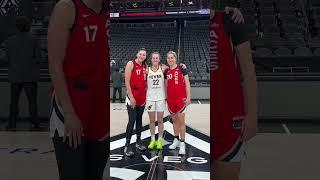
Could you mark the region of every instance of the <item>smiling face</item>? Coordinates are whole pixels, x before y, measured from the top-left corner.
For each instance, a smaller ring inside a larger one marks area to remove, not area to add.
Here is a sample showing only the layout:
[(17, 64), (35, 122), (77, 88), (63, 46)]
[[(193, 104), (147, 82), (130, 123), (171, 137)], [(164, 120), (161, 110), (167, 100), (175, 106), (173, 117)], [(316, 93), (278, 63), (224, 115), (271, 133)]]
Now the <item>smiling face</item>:
[(152, 66), (159, 66), (160, 62), (160, 55), (157, 53), (153, 53), (152, 56), (151, 63), (152, 61)]
[(176, 64), (176, 60), (177, 62), (176, 56), (174, 52), (169, 52), (167, 55), (167, 62), (170, 67), (177, 65)]
[(142, 63), (143, 62), (145, 61), (146, 57), (146, 51), (144, 50), (140, 50), (137, 54), (137, 60)]

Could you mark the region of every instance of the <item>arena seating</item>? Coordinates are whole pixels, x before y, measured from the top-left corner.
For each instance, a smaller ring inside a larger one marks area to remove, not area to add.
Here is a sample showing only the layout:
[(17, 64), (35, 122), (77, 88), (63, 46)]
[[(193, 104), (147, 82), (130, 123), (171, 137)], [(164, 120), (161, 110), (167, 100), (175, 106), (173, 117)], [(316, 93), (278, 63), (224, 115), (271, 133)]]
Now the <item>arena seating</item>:
[[(320, 73), (320, 66), (318, 62), (320, 55), (320, 38), (319, 34), (320, 24), (320, 4), (318, 0), (230, 0), (231, 4), (227, 4), (222, 1), (222, 6), (229, 5), (240, 7), (243, 13), (246, 21), (246, 29), (251, 42), (253, 55), (258, 76), (262, 76), (266, 73), (272, 73), (276, 68), (304, 69), (300, 67), (307, 67), (304, 72), (311, 73)], [(180, 46), (179, 61), (185, 63), (190, 70), (190, 76), (191, 82), (204, 82), (208, 83), (209, 77), (209, 22), (205, 20), (190, 21), (182, 22), (181, 27), (175, 23), (171, 22), (156, 22), (156, 19), (154, 23), (124, 23), (112, 24), (110, 35), (111, 60), (115, 60), (120, 68), (124, 67), (126, 62), (134, 58), (138, 49), (143, 47), (147, 49), (149, 54), (154, 51), (159, 51), (162, 56), (162, 62), (165, 62), (165, 54), (170, 50), (177, 51)], [(34, 1), (34, 19), (32, 31), (35, 36), (39, 37), (40, 46), (42, 50), (43, 63), (47, 61), (47, 41), (46, 36), (48, 24), (49, 16), (54, 5), (53, 1)], [(181, 29), (181, 37), (179, 42), (179, 30)], [(46, 63), (44, 63), (44, 68), (46, 67)]]

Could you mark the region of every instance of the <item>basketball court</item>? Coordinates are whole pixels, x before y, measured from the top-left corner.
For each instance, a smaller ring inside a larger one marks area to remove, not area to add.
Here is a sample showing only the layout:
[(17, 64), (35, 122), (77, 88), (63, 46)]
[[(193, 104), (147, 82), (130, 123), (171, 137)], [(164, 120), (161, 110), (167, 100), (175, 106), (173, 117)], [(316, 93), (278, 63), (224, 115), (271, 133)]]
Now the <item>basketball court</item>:
[[(134, 158), (125, 158), (123, 155), (123, 149), (124, 141), (122, 141), (127, 119), (127, 114), (124, 104), (111, 104), (111, 142), (111, 176), (115, 179), (175, 179), (176, 176), (182, 177), (187, 176), (188, 178), (193, 176), (197, 179), (208, 179), (209, 165), (208, 142), (209, 128), (208, 123), (205, 117), (208, 115), (209, 104), (200, 104), (196, 102), (191, 104), (186, 117), (188, 127), (187, 131), (188, 135), (186, 139), (187, 143), (187, 154), (183, 157), (178, 156), (178, 151), (168, 151), (166, 144), (163, 152), (138, 152)], [(278, 122), (266, 122), (262, 121), (259, 125), (259, 134), (249, 143), (247, 160), (243, 162), (242, 180), (267, 180), (271, 179), (282, 180), (298, 180), (302, 179), (311, 180), (319, 176), (318, 171), (318, 163), (320, 159), (318, 155), (320, 151), (320, 124), (316, 122), (300, 123), (303, 121), (282, 123)], [(15, 132), (4, 132), (5, 122), (1, 120), (0, 145), (0, 169), (1, 179), (8, 180), (40, 180), (44, 179), (51, 180), (58, 180), (58, 173), (52, 144), (50, 140), (48, 131), (44, 128), (44, 132), (30, 132), (28, 128), (28, 122), (23, 121), (18, 123), (19, 131)], [(149, 135), (147, 112), (144, 116), (143, 142), (147, 145), (150, 139)], [(165, 139), (168, 144), (172, 140), (172, 126), (169, 120), (165, 124)], [(42, 127), (49, 124), (43, 123)], [(133, 145), (135, 141), (133, 137), (132, 141)]]
[[(125, 104), (111, 104), (111, 132), (111, 150), (110, 163), (111, 167), (110, 176), (115, 179), (144, 179), (148, 180), (173, 179), (171, 180), (180, 178), (185, 179), (210, 179), (210, 142), (209, 144), (210, 124), (209, 120), (210, 114), (210, 104), (199, 104), (200, 100), (197, 104), (192, 104), (187, 108), (186, 117), (187, 130), (186, 139), (186, 150), (187, 152), (185, 156), (178, 156), (178, 150), (169, 150), (168, 146), (172, 143), (174, 136), (172, 123), (169, 117), (164, 118), (164, 136), (165, 142), (163, 151), (155, 151), (157, 150), (141, 152), (136, 151), (134, 158), (128, 158), (123, 155), (125, 140), (125, 130), (128, 119)], [(143, 126), (142, 139), (145, 146), (148, 146), (151, 134), (148, 126), (149, 122), (148, 113), (145, 111), (143, 118)], [(131, 145), (134, 146), (136, 137), (134, 135), (131, 141)]]

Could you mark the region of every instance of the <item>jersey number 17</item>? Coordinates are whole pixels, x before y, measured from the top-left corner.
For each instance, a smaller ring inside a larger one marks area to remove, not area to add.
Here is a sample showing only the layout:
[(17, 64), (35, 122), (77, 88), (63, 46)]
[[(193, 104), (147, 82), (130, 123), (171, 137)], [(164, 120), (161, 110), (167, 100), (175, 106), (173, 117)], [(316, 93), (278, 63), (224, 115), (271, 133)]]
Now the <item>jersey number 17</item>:
[(95, 42), (97, 30), (98, 30), (98, 26), (96, 25), (87, 25), (89, 26), (85, 26), (84, 28), (86, 40), (86, 42)]

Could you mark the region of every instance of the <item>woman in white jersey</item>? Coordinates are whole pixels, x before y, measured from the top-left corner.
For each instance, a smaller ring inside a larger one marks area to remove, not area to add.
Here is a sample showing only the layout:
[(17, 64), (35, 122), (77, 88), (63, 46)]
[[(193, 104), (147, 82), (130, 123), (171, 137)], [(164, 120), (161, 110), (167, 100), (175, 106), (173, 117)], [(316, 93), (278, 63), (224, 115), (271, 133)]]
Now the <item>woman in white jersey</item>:
[[(151, 67), (148, 67), (147, 74), (147, 87), (146, 108), (148, 112), (150, 121), (150, 123), (151, 141), (148, 147), (148, 149), (152, 150), (155, 148), (159, 150), (163, 149), (163, 139), (162, 141), (163, 135), (164, 126), (163, 123), (163, 118), (165, 107), (165, 103), (166, 96), (165, 98), (164, 80), (164, 76), (163, 71), (167, 68), (165, 65), (161, 65), (160, 62), (160, 55), (157, 51), (152, 53)], [(158, 139), (156, 142), (155, 137), (155, 122), (156, 118), (158, 122)]]

